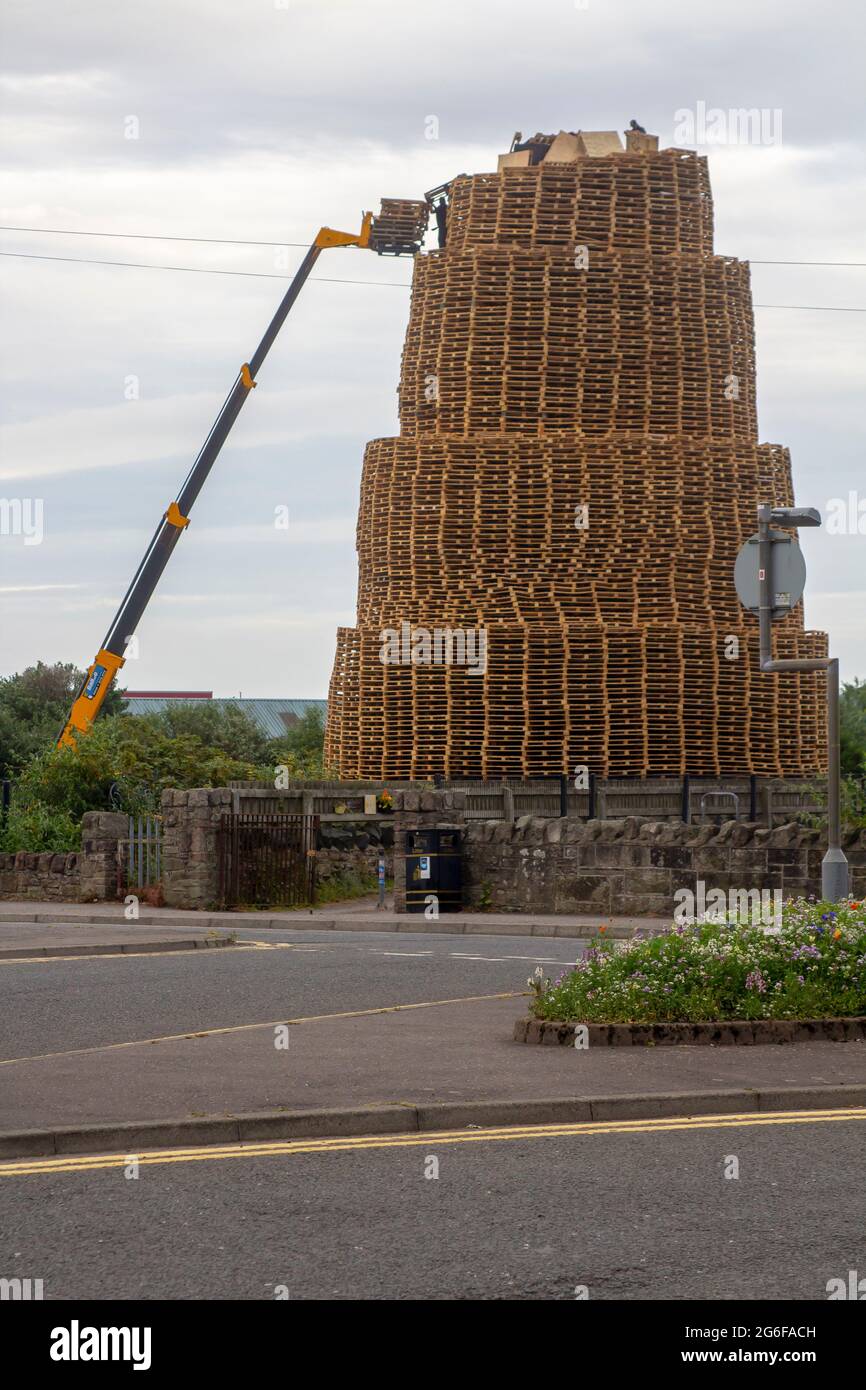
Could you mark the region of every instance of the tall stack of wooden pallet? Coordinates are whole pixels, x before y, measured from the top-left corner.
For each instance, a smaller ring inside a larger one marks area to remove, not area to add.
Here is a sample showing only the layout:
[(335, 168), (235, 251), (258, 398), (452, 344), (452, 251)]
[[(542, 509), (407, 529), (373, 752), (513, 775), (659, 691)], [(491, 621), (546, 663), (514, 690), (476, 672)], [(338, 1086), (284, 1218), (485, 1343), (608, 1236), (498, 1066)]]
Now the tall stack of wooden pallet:
[[(451, 186), (446, 248), (417, 257), (400, 384), (401, 435), (367, 445), (358, 525), (359, 585), (357, 626), (339, 631), (330, 695), (325, 755), (344, 777), (540, 775), (586, 767), (600, 775), (815, 774), (824, 768), (823, 678), (759, 673), (757, 623), (740, 608), (732, 582), (735, 553), (755, 528), (757, 502), (792, 503), (790, 456), (780, 445), (758, 445), (752, 308), (747, 264), (713, 254), (711, 194), (705, 158), (680, 149), (659, 151), (651, 147), (457, 178)], [(485, 630), (487, 646), (483, 675), (466, 665), (383, 663), (383, 632), (409, 628)], [(825, 655), (825, 635), (804, 630), (802, 606), (773, 628), (777, 656)]]

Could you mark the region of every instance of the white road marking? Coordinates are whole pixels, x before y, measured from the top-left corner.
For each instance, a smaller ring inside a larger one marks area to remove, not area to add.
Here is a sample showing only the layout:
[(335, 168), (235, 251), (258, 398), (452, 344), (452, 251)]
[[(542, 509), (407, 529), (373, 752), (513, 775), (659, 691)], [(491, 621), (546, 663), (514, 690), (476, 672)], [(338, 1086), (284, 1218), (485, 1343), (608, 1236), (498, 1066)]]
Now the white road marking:
[(507, 960), (520, 960), (544, 963), (571, 964), (571, 960), (564, 961), (559, 958), (546, 958), (523, 956), (508, 956), (500, 959)]
[(504, 958), (486, 957), (461, 953), (450, 953), (452, 957), (464, 959), (472, 961), (490, 961), (497, 962), (502, 960)]
[(503, 963), (514, 961), (528, 961), (534, 963), (548, 963), (565, 966), (572, 965), (571, 961), (558, 958), (546, 958), (522, 956), (492, 957), (487, 957), (465, 953), (457, 953), (451, 952), (450, 955), (454, 958), (464, 959), (474, 961), (489, 961)]
[(424, 952), (410, 952), (404, 951), (394, 952), (382, 951), (377, 953), (391, 957), (409, 957), (432, 956), (433, 952), (426, 951)]
[(515, 954), (501, 957), (483, 957), (468, 953), (446, 952), (441, 948), (435, 951), (421, 951), (417, 952), (399, 951), (389, 952), (365, 943), (342, 941), (317, 942), (314, 946), (305, 946), (299, 943), (290, 942), (270, 943), (260, 942), (254, 943), (273, 949), (277, 946), (289, 947), (293, 950), (331, 950), (337, 948), (353, 950), (364, 953), (388, 955), (404, 954), (411, 956), (433, 956), (444, 959), (449, 956), (474, 960), (489, 960), (498, 962), (521, 961), (562, 965), (573, 965), (576, 953), (566, 958), (541, 957)]

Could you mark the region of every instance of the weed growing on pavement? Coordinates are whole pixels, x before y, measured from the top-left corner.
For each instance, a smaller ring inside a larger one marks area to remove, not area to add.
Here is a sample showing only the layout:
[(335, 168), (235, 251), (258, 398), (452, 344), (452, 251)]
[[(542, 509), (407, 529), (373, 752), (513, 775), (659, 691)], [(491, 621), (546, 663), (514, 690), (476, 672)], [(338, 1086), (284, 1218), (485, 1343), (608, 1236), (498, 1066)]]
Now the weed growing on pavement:
[(781, 927), (770, 929), (729, 920), (674, 925), (664, 934), (647, 939), (639, 933), (623, 944), (598, 937), (585, 949), (573, 969), (541, 987), (533, 981), (532, 1013), (542, 1019), (589, 1022), (690, 1022), (730, 1019), (799, 1019), (866, 1014), (866, 903), (831, 904), (799, 898), (784, 905)]

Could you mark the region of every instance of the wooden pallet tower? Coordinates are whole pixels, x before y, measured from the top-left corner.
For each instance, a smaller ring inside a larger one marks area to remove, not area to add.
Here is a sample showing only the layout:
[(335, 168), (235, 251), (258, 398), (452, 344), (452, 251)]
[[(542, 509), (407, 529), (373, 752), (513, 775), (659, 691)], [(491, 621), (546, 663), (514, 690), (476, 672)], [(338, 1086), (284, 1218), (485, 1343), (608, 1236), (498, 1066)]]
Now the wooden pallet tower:
[[(534, 137), (501, 157), (498, 173), (456, 177), (449, 188), (446, 245), (417, 257), (399, 390), (401, 434), (369, 443), (364, 460), (357, 537), (359, 576), (357, 625), (339, 631), (329, 699), (325, 757), (341, 777), (521, 776), (568, 773), (581, 766), (601, 776), (758, 774), (808, 777), (824, 770), (824, 696), (821, 676), (760, 674), (757, 624), (739, 605), (732, 580), (736, 552), (755, 528), (758, 502), (793, 503), (789, 454), (779, 445), (757, 443), (753, 322), (748, 263), (713, 254), (712, 203), (706, 159), (639, 133), (591, 132)], [(773, 628), (777, 656), (826, 655), (826, 635), (804, 630), (802, 606)], [(483, 631), (473, 668), (446, 639), (432, 662), (415, 636), (420, 632)], [(387, 659), (386, 632), (410, 632), (409, 660)]]

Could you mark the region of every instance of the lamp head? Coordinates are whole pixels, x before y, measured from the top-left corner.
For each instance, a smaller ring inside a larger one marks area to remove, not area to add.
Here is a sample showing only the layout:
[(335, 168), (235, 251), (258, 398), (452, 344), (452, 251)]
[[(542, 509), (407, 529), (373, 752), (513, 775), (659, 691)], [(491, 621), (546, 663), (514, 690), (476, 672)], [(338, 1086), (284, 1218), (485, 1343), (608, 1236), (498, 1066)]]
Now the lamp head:
[(774, 507), (767, 505), (760, 505), (758, 509), (758, 521), (780, 526), (795, 527), (815, 527), (821, 525), (821, 516), (818, 510), (812, 507)]

